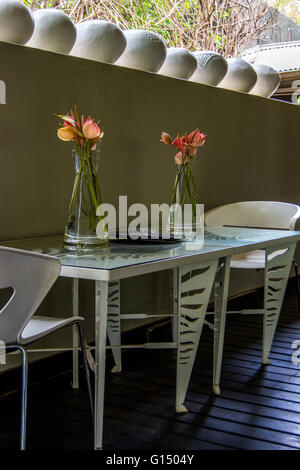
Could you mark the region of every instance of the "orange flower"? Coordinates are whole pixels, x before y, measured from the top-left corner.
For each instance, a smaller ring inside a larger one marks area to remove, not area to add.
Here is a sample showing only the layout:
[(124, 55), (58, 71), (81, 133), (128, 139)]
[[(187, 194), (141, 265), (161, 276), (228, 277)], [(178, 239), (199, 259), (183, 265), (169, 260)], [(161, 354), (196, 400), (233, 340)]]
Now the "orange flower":
[(65, 126), (63, 127), (58, 129), (57, 134), (60, 139), (64, 141), (70, 141), (74, 140), (78, 133), (74, 127), (70, 126)]
[(64, 127), (58, 129), (57, 133), (59, 138), (64, 141), (71, 141), (75, 140), (76, 146), (82, 149), (94, 150), (97, 142), (99, 138), (101, 139), (104, 134), (102, 130), (99, 126), (99, 122), (95, 123), (93, 119), (89, 116), (85, 121), (84, 115), (80, 115), (77, 105), (75, 105), (73, 110), (70, 111), (68, 115), (56, 115), (63, 120)]

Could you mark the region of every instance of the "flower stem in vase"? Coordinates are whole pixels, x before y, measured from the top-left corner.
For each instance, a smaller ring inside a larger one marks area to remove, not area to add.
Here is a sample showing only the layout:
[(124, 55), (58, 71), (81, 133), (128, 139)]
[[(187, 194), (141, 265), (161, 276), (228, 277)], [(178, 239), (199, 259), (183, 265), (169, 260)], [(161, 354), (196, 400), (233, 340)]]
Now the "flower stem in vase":
[(166, 230), (171, 236), (177, 239), (188, 240), (192, 240), (203, 235), (203, 218), (200, 209), (192, 171), (192, 164), (198, 148), (204, 145), (207, 136), (200, 133), (197, 129), (189, 134), (187, 132), (182, 136), (177, 135), (176, 139), (172, 139), (167, 133), (163, 132), (161, 136), (161, 140), (164, 144), (171, 145), (178, 150), (174, 158), (176, 166), (176, 177), (172, 195), (172, 199), (168, 223)]
[(59, 138), (64, 141), (72, 141), (76, 144), (73, 153), (75, 172), (75, 178), (64, 237), (64, 243), (65, 247), (71, 250), (84, 250), (99, 247), (106, 246), (108, 242), (108, 232), (106, 226), (101, 227), (102, 230), (97, 231), (98, 223), (103, 224), (103, 216), (97, 216), (97, 208), (102, 204), (102, 200), (97, 175), (99, 163), (100, 145), (103, 133), (99, 126), (90, 116), (86, 120), (83, 115), (80, 116), (77, 105), (68, 115), (58, 115), (63, 121), (63, 127), (59, 128), (57, 132)]

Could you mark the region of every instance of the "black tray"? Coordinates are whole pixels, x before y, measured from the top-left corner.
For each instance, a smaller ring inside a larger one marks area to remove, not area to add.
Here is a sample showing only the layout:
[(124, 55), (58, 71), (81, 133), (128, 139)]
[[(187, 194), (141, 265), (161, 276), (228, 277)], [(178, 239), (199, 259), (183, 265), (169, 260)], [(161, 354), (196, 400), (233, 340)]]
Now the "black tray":
[[(122, 232), (121, 233), (123, 236), (126, 235), (126, 238), (120, 238), (120, 232), (116, 230), (116, 238), (109, 238), (110, 242), (114, 242), (121, 243), (123, 242), (128, 243), (137, 243), (142, 244), (157, 243), (161, 244), (164, 243), (168, 244), (181, 243), (182, 240), (174, 238), (174, 236), (170, 235), (170, 236), (165, 234), (161, 232), (155, 234), (157, 238), (151, 238), (151, 234), (153, 237), (153, 233), (149, 231), (148, 234), (144, 232), (143, 233), (143, 237), (148, 237), (146, 238), (142, 238), (140, 237), (136, 239), (131, 238), (128, 233)], [(171, 238), (166, 238), (169, 236)]]

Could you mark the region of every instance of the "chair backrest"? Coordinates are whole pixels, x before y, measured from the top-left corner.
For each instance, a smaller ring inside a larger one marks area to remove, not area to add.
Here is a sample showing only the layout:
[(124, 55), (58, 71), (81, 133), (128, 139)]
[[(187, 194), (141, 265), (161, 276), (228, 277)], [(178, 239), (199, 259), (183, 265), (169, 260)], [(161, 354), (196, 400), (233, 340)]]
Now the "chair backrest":
[(205, 213), (205, 226), (233, 226), (258, 228), (285, 229), (294, 230), (297, 219), (300, 217), (300, 207), (290, 203), (270, 201), (249, 201), (245, 202), (238, 202), (220, 206)]
[(9, 300), (0, 311), (0, 340), (8, 344), (17, 344), (24, 328), (35, 312), (56, 280), (60, 272), (61, 264), (59, 260), (53, 257), (46, 255), (19, 250), (12, 248), (0, 247), (0, 288), (13, 288), (13, 293)]

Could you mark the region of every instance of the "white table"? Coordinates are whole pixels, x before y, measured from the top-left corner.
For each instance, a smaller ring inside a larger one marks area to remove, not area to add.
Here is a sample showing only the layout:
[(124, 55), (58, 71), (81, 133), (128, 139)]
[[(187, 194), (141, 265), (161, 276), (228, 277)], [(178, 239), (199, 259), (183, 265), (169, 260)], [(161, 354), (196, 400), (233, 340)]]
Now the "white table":
[[(168, 244), (138, 244), (112, 243), (108, 249), (79, 254), (65, 251), (62, 246), (62, 237), (46, 237), (1, 243), (4, 245), (46, 253), (58, 257), (62, 263), (61, 276), (73, 278), (73, 314), (78, 315), (78, 279), (86, 279), (95, 280), (95, 438), (94, 445), (95, 449), (102, 449), (106, 349), (106, 338), (108, 329), (111, 346), (120, 346), (113, 352), (116, 364), (115, 370), (121, 370), (120, 329), (120, 321), (122, 317), (119, 310), (119, 280), (167, 269), (172, 269), (174, 273), (174, 301), (173, 342), (141, 345), (140, 347), (177, 348), (176, 412), (186, 412), (184, 402), (205, 317), (212, 288), (215, 282), (214, 358), (213, 373), (213, 385), (215, 393), (219, 393), (219, 387), (223, 347), (229, 276), (230, 260), (232, 255), (256, 249), (266, 249), (268, 255), (275, 254), (270, 262), (270, 269), (276, 265), (276, 251), (286, 249), (284, 255), (280, 257), (280, 270), (275, 270), (271, 280), (265, 279), (267, 283), (277, 282), (279, 291), (275, 308), (268, 312), (268, 299), (265, 299), (264, 332), (263, 339), (263, 362), (267, 362), (280, 312), (285, 289), (296, 244), (300, 237), (300, 232), (287, 231), (222, 227), (210, 227), (205, 234), (205, 242), (203, 248), (188, 249), (184, 243)], [(73, 384), (77, 387), (78, 359), (76, 351), (73, 356)]]

